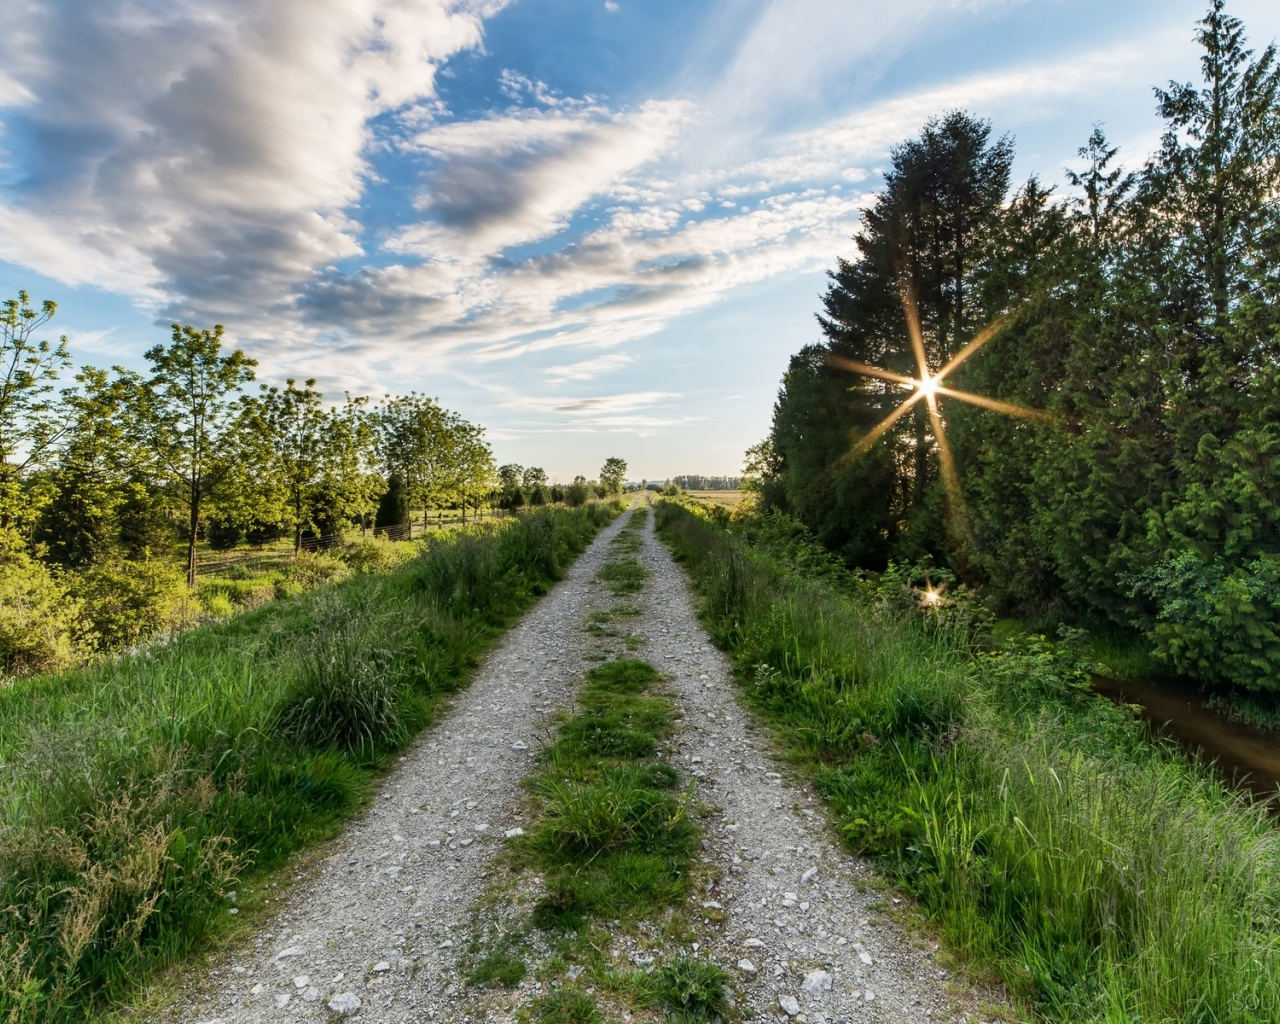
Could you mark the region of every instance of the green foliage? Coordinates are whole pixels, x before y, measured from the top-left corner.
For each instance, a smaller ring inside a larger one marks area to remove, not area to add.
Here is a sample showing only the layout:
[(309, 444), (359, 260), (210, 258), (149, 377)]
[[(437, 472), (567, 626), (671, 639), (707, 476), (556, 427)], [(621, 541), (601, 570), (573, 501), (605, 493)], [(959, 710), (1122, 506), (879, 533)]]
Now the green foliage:
[(604, 1018), (593, 999), (576, 987), (561, 987), (535, 1001), (535, 1021), (539, 1024), (603, 1024)]
[(244, 885), (300, 848), (332, 834), (370, 786), (382, 760), (428, 719), (440, 697), (462, 685), (490, 642), (554, 579), (547, 567), (568, 565), (608, 515), (597, 506), (588, 511), (548, 510), (483, 533), (457, 534), (456, 540), (500, 550), (503, 569), (480, 606), (454, 597), (447, 566), (459, 567), (446, 536), (419, 550), (417, 557), (389, 575), (361, 575), (334, 587), (181, 633), (164, 644), (58, 675), (24, 678), (0, 689), (0, 810), (0, 906), (9, 925), (0, 929), (0, 1018), (27, 1022), (78, 1021), (123, 997), (156, 966), (180, 957), (202, 934), (227, 924), (225, 891), (239, 874)]
[(1233, 567), (1221, 558), (1207, 565), (1193, 552), (1187, 552), (1162, 562), (1140, 576), (1136, 587), (1141, 594), (1149, 595), (1155, 607), (1154, 623), (1148, 631), (1154, 655), (1184, 674), (1208, 681), (1251, 689), (1275, 689), (1280, 674), (1280, 555), (1266, 555)]
[(81, 628), (81, 603), (69, 591), (63, 575), (17, 549), (0, 547), (0, 677), (50, 670), (71, 663), (76, 654), (76, 637)]
[(609, 457), (600, 470), (600, 483), (607, 494), (619, 494), (626, 476), (627, 464), (623, 459), (616, 457)]
[(136, 562), (112, 559), (99, 561), (72, 578), (71, 590), (80, 600), (94, 647), (104, 651), (122, 650), (180, 625), (191, 615), (191, 597), (180, 572), (169, 562)]
[(527, 972), (527, 965), (522, 959), (505, 952), (497, 952), (485, 957), (469, 975), (467, 979), (470, 984), (496, 984), (508, 989), (516, 987), (524, 978)]
[(729, 979), (725, 970), (710, 961), (682, 957), (664, 965), (658, 973), (655, 986), (657, 998), (672, 1014), (674, 1020), (691, 1024), (719, 1019), (725, 1011), (725, 991)]
[(882, 871), (917, 897), (951, 947), (997, 977), (1041, 1019), (1075, 1023), (1128, 1020), (1208, 1020), (1236, 1024), (1280, 1017), (1280, 834), (1265, 807), (1229, 789), (1208, 769), (1149, 736), (1126, 711), (1087, 691), (1091, 664), (1085, 637), (1068, 629), (1056, 640), (1017, 634), (997, 650), (974, 650), (969, 632), (939, 628), (913, 608), (881, 600), (872, 586), (848, 586), (791, 559), (787, 541), (775, 545), (752, 533), (750, 546), (673, 503), (660, 505), (658, 525), (697, 581), (708, 626), (737, 663), (747, 700), (771, 721), (813, 778), (851, 846), (876, 857)]
[[(990, 140), (990, 126), (959, 112), (934, 121), (893, 152), (892, 168), (857, 240), (862, 259), (838, 264), (823, 305), (824, 341), (795, 355), (784, 380), (768, 445), (751, 453), (767, 504), (782, 505), (853, 566), (875, 570), (932, 555), (1008, 612), (1037, 621), (1088, 620), (1142, 630), (1167, 663), (1203, 682), (1253, 687), (1280, 686), (1274, 659), (1280, 612), (1266, 596), (1271, 560), (1280, 555), (1280, 246), (1280, 65), (1274, 45), (1256, 54), (1246, 48), (1243, 25), (1214, 0), (1198, 27), (1202, 80), (1156, 90), (1165, 130), (1158, 152), (1134, 175), (1117, 169), (1117, 152), (1096, 127), (1079, 153), (1087, 169), (1067, 176), (1082, 194), (1056, 203), (1036, 180), (1010, 191), (1010, 145)], [(940, 398), (961, 491), (952, 514), (939, 475), (941, 449), (923, 402), (898, 420), (870, 452), (852, 458), (849, 439), (864, 436), (904, 399), (900, 387), (849, 370), (849, 359), (914, 377), (917, 372), (902, 295), (914, 296), (925, 354), (935, 370), (986, 325), (1000, 328), (978, 353), (949, 375), (945, 384), (1049, 414), (1036, 422)]]

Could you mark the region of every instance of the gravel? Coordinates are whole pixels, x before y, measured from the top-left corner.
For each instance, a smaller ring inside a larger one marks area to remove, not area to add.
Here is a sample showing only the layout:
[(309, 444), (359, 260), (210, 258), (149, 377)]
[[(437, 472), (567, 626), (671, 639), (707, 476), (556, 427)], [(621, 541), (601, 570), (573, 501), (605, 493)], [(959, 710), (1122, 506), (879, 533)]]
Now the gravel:
[[(456, 966), (474, 904), (485, 888), (484, 874), (505, 833), (520, 829), (520, 783), (549, 732), (549, 717), (570, 702), (589, 664), (581, 627), (590, 611), (607, 603), (607, 594), (592, 581), (609, 554), (608, 544), (630, 517), (623, 516), (605, 529), (565, 576), (505, 637), (435, 727), (426, 730), (383, 782), (370, 808), (336, 840), (316, 875), (297, 884), (265, 931), (249, 946), (190, 982), (171, 1018), (191, 1022), (328, 1021), (331, 1015), (356, 1015), (359, 1021), (400, 1022), (442, 1019), (463, 985)], [(309, 978), (301, 992), (294, 978)], [(312, 985), (318, 994), (310, 1001), (305, 998)]]
[(712, 959), (734, 976), (740, 998), (759, 1020), (794, 1019), (816, 1023), (974, 1020), (975, 994), (947, 991), (948, 973), (934, 964), (932, 948), (922, 940), (917, 944), (875, 908), (884, 895), (867, 886), (873, 875), (870, 865), (843, 850), (810, 786), (787, 775), (767, 734), (741, 706), (727, 657), (714, 647), (699, 620), (682, 570), (654, 535), (651, 516), (641, 559), (651, 573), (639, 629), (648, 638), (637, 654), (662, 669), (671, 680), (684, 723), (674, 741), (675, 755), (696, 782), (698, 797), (715, 812), (702, 820), (704, 854), (719, 878), (697, 898), (703, 909), (718, 903), (721, 924), (704, 917), (697, 956)]
[[(327, 1021), (337, 1017), (379, 1022), (504, 1020), (543, 989), (531, 976), (505, 997), (465, 987), (457, 962), (487, 914), (481, 908), (502, 836), (522, 835), (520, 782), (550, 732), (549, 715), (570, 703), (585, 672), (606, 651), (584, 631), (590, 611), (611, 607), (607, 588), (593, 581), (626, 517), (608, 527), (553, 590), (505, 637), (438, 725), (426, 731), (384, 782), (373, 806), (334, 843), (317, 876), (301, 881), (257, 940), (191, 983), (172, 1019), (203, 1024), (278, 1021)], [(700, 626), (683, 572), (654, 534), (650, 515), (639, 557), (652, 574), (636, 602), (642, 614), (626, 624), (641, 644), (633, 656), (646, 659), (667, 675), (682, 718), (671, 753), (695, 784), (697, 798), (712, 810), (701, 822), (708, 881), (689, 910), (697, 938), (683, 949), (623, 949), (632, 942), (619, 936), (614, 953), (645, 969), (680, 954), (714, 960), (733, 977), (734, 1001), (756, 1021), (834, 1024), (976, 1020), (976, 998), (936, 965), (928, 942), (912, 939), (880, 912), (869, 865), (843, 851), (811, 789), (782, 769), (769, 736), (740, 705), (729, 663)]]

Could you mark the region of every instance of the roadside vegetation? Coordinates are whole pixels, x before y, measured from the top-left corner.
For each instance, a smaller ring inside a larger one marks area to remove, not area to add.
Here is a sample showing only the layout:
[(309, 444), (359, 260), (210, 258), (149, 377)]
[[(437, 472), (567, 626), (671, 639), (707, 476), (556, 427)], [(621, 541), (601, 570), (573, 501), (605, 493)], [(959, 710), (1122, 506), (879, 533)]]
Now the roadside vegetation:
[(818, 317), (824, 338), (794, 355), (783, 379), (769, 438), (749, 454), (768, 502), (794, 516), (851, 566), (877, 570), (929, 554), (970, 584), (980, 584), (998, 612), (1052, 630), (1060, 621), (1128, 637), (1170, 670), (1220, 692), (1280, 692), (1280, 427), (1280, 61), (1274, 44), (1250, 50), (1244, 25), (1215, 0), (1196, 29), (1202, 79), (1154, 90), (1163, 135), (1154, 154), (1121, 154), (1097, 124), (1067, 174), (1065, 196), (1038, 178), (1013, 182), (1014, 144), (989, 122), (963, 111), (944, 112), (894, 149), (883, 186), (854, 241), (857, 258), (837, 261)]
[(889, 880), (914, 896), (954, 949), (979, 971), (992, 973), (1036, 1018), (1061, 1022), (1176, 1021), (1232, 1024), (1280, 1019), (1280, 834), (1264, 806), (1230, 789), (1210, 770), (1152, 736), (1128, 711), (1090, 693), (1085, 639), (1067, 629), (1059, 637), (1015, 636), (997, 646), (985, 629), (986, 613), (962, 588), (935, 599), (937, 579), (896, 567), (881, 574), (855, 573), (811, 540), (803, 526), (777, 512), (728, 518), (666, 501), (657, 510), (659, 529), (693, 576), (713, 638), (734, 657), (746, 701), (777, 727), (776, 734), (811, 776), (851, 847), (874, 857)]
[(236, 888), (337, 829), (358, 804), (386, 759), (432, 719), (443, 696), (465, 684), (480, 656), (512, 619), (543, 593), (616, 510), (594, 502), (577, 510), (545, 508), (498, 524), (479, 525), (433, 536), (413, 559), (386, 573), (367, 574), (183, 633), (143, 650), (65, 673), (19, 679), (0, 694), (0, 1020), (28, 1023), (80, 1019), (119, 1000), (154, 967), (180, 957), (204, 934), (228, 922)]

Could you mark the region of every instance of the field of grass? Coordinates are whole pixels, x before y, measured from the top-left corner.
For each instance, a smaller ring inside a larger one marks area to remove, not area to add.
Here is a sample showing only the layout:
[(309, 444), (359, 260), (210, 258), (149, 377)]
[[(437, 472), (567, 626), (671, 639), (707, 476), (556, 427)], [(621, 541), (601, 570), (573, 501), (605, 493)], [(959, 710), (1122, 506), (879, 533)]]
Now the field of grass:
[(442, 696), (464, 684), (484, 651), (510, 622), (552, 583), (611, 515), (605, 506), (591, 505), (579, 510), (546, 509), (504, 522), (440, 534), (411, 561), (388, 573), (364, 575), (182, 634), (165, 644), (62, 674), (25, 678), (0, 691), (0, 1019), (8, 1023), (83, 1020), (123, 997), (153, 968), (184, 954), (201, 935), (227, 924), (232, 909), (225, 895), (249, 876), (272, 869), (298, 850), (334, 832), (355, 808), (390, 755), (430, 721)]
[(658, 508), (660, 530), (693, 575), (713, 637), (734, 657), (745, 694), (812, 777), (851, 847), (866, 853), (935, 920), (948, 945), (976, 968), (994, 974), (1035, 1019), (1064, 1022), (1209, 1022), (1235, 1024), (1280, 1020), (1280, 832), (1265, 809), (1149, 734), (1127, 711), (1089, 693), (1088, 653), (1080, 638), (1012, 637), (998, 649), (975, 644), (961, 607), (928, 614), (901, 588), (850, 576), (781, 518), (760, 518), (725, 529), (704, 512), (668, 502)]
[(700, 490), (698, 491), (687, 491), (686, 494), (690, 497), (703, 502), (724, 506), (731, 509), (737, 506), (748, 493), (740, 490), (731, 491), (725, 490)]

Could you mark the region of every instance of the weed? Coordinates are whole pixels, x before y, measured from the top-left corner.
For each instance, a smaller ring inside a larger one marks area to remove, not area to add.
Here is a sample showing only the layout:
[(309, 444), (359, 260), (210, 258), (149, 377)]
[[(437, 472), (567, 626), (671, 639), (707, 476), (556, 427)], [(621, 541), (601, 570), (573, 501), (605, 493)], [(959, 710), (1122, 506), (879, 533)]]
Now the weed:
[(612, 593), (619, 595), (636, 593), (642, 590), (649, 573), (635, 558), (627, 558), (606, 563), (597, 573), (598, 579), (608, 583)]
[(658, 743), (671, 732), (673, 715), (671, 701), (650, 692), (661, 677), (651, 665), (631, 658), (598, 665), (588, 673), (576, 714), (560, 724), (557, 741), (544, 752), (540, 770), (528, 783), (542, 803), (542, 821), (523, 842), (528, 855), (547, 875), (547, 894), (535, 910), (535, 923), (544, 928), (578, 930), (589, 917), (641, 916), (657, 907), (677, 902), (685, 896), (697, 830), (689, 818), (688, 797), (675, 792), (680, 774), (655, 758)]
[(663, 966), (656, 976), (654, 987), (656, 997), (672, 1014), (672, 1019), (678, 1022), (704, 1022), (719, 1019), (725, 1008), (725, 990), (729, 978), (724, 970), (710, 961), (688, 958), (679, 958)]
[(535, 1004), (534, 1020), (539, 1024), (604, 1024), (604, 1019), (593, 999), (578, 988), (562, 987), (539, 999)]
[(495, 983), (508, 989), (516, 987), (524, 978), (527, 972), (527, 966), (523, 959), (504, 952), (495, 952), (485, 957), (470, 974), (467, 979), (470, 984), (484, 984)]

